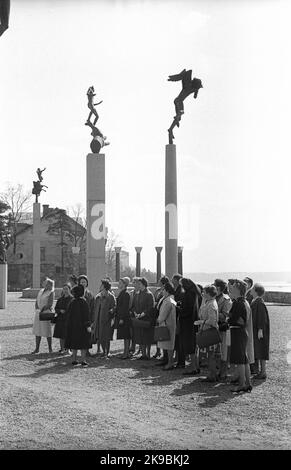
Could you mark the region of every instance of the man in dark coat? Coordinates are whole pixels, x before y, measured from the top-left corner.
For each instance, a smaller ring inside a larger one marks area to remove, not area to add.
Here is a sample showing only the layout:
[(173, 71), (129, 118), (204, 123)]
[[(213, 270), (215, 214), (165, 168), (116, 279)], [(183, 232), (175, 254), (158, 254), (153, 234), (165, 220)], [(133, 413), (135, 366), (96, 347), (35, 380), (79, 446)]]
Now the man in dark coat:
[(270, 327), (269, 314), (266, 306), (262, 297), (263, 297), (265, 293), (265, 288), (260, 284), (256, 283), (253, 288), (251, 293), (252, 293), (254, 299), (251, 304), (253, 320), (254, 355), (256, 364), (258, 368), (258, 373), (254, 378), (263, 380), (267, 378), (266, 371), (266, 361), (269, 360)]
[(185, 368), (185, 354), (182, 347), (182, 343), (180, 337), (180, 323), (179, 316), (182, 304), (183, 296), (182, 287), (179, 281), (182, 279), (182, 275), (176, 273), (172, 278), (172, 282), (175, 290), (174, 299), (177, 303), (176, 308), (176, 334), (175, 343), (176, 359), (177, 363), (175, 367), (178, 368)]
[[(134, 296), (132, 308), (136, 322), (133, 326), (135, 342), (141, 345), (142, 355), (139, 359), (150, 360), (150, 353), (151, 345), (154, 341), (154, 327), (155, 321), (154, 302), (154, 298), (153, 294), (149, 291), (148, 287), (148, 283), (145, 278), (141, 278), (138, 282), (138, 288), (139, 292)], [(146, 328), (143, 323), (143, 322), (149, 324)], [(141, 321), (140, 326), (138, 325), (137, 321)]]

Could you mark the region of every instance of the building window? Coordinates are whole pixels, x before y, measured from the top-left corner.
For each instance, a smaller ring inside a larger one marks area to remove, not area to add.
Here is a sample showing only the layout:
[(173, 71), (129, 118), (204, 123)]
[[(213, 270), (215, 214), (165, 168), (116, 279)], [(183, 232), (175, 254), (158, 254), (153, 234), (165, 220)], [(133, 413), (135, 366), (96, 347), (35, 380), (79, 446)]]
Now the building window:
[(17, 256), (18, 259), (22, 259), (23, 257), (23, 253), (18, 253)]
[(40, 260), (41, 262), (45, 262), (45, 247), (40, 247)]

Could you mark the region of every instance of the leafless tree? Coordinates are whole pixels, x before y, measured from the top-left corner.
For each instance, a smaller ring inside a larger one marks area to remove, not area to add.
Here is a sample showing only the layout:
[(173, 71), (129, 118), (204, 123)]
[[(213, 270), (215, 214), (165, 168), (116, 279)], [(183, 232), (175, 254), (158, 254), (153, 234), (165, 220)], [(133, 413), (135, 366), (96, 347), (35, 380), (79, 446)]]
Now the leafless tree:
[(18, 225), (20, 221), (22, 214), (27, 211), (31, 209), (32, 200), (32, 196), (31, 191), (25, 190), (22, 184), (12, 185), (11, 183), (7, 183), (6, 190), (0, 194), (0, 199), (10, 207), (9, 214), (8, 213), (10, 227), (12, 236), (13, 252), (14, 256), (16, 254), (17, 238)]

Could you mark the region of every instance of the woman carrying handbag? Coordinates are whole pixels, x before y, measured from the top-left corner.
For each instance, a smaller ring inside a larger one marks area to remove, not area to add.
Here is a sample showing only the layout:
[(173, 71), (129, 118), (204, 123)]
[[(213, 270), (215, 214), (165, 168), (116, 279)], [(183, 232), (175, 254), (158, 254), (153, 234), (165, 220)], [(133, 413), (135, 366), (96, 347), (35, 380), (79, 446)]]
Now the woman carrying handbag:
[(175, 344), (176, 324), (176, 303), (174, 299), (174, 295), (175, 291), (173, 285), (169, 282), (164, 285), (162, 289), (163, 293), (163, 299), (161, 305), (159, 309), (159, 315), (157, 320), (158, 326), (166, 326), (168, 330), (169, 334), (169, 338), (166, 340), (158, 340), (157, 347), (167, 351), (167, 355), (168, 361), (163, 370), (171, 370), (174, 368), (173, 363), (173, 353)]
[[(218, 320), (219, 316), (218, 311), (218, 306), (216, 301), (217, 291), (216, 287), (213, 285), (209, 285), (211, 286), (206, 286), (203, 290), (203, 301), (199, 311), (199, 320), (194, 323), (198, 325), (201, 325), (199, 334), (210, 329), (214, 329), (215, 334), (216, 332), (217, 342), (206, 347), (208, 358), (208, 373), (205, 382), (217, 382), (217, 372), (216, 368), (217, 364), (217, 356), (220, 356), (220, 339), (218, 329)], [(212, 341), (216, 341), (215, 337)]]
[(31, 354), (38, 354), (41, 340), (41, 337), (46, 337), (50, 354), (52, 351), (52, 337), (51, 320), (45, 321), (40, 321), (40, 313), (52, 313), (52, 308), (54, 300), (54, 281), (48, 278), (44, 282), (44, 288), (39, 291), (35, 304), (35, 314), (33, 328), (33, 333), (36, 338), (36, 345), (35, 349)]

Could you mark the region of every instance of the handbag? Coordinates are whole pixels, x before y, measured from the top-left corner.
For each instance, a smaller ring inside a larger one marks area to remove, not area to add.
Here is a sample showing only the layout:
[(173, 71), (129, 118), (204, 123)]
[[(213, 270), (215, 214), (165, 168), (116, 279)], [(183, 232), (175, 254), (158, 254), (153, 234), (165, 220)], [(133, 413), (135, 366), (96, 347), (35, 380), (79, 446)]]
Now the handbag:
[(150, 328), (151, 324), (151, 322), (149, 321), (142, 320), (134, 318), (131, 319), (133, 328)]
[[(155, 342), (160, 341), (166, 341), (170, 340), (171, 337), (169, 328), (165, 325), (161, 325), (159, 326), (155, 326), (154, 331), (154, 340)], [(165, 323), (171, 312), (170, 310), (167, 316), (163, 322)]]
[(50, 321), (54, 319), (55, 315), (56, 314), (50, 311), (43, 311), (45, 312), (40, 312), (39, 315), (39, 320), (42, 321)]
[(170, 332), (167, 326), (155, 326), (154, 331), (154, 340), (155, 342), (160, 341), (166, 341), (170, 340)]
[(222, 341), (221, 337), (217, 328), (213, 327), (205, 329), (203, 329), (205, 322), (205, 320), (200, 330), (196, 335), (196, 343), (198, 347), (202, 349), (222, 342)]

